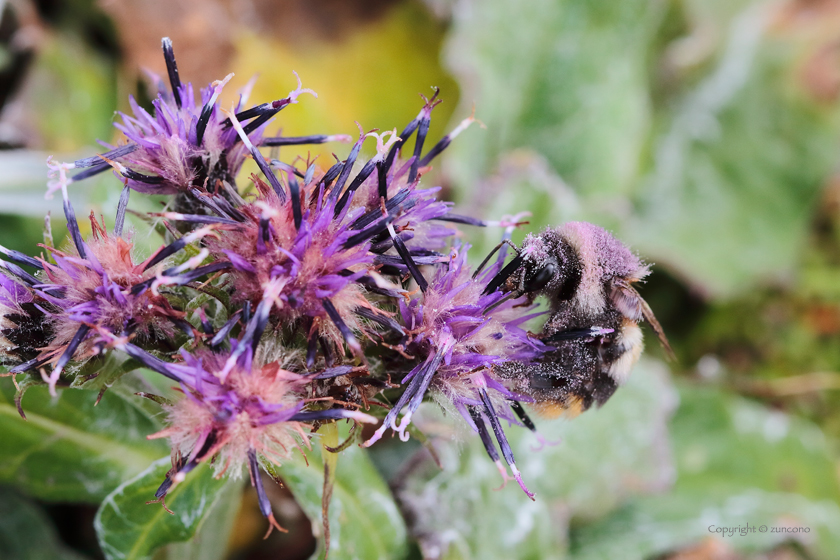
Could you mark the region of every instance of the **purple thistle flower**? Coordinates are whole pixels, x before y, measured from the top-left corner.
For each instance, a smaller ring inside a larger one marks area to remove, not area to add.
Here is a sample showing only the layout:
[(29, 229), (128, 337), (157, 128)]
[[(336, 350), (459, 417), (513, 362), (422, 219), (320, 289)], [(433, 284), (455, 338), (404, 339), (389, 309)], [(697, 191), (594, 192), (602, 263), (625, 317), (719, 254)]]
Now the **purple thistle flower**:
[[(484, 295), (485, 281), (498, 271), (498, 264), (477, 279), (472, 277), (466, 262), (467, 246), (460, 251), (454, 249), (448, 265), (439, 269), (422, 294), (399, 306), (407, 336), (402, 346), (405, 352), (422, 360), (404, 377), (405, 391), (386, 417), (383, 424), (364, 446), (369, 446), (381, 438), (388, 428), (396, 430), (404, 441), (408, 439), (407, 427), (429, 388), (438, 396), (451, 402), (469, 424), (481, 437), (489, 454), (507, 480), (506, 471), (490, 438), (485, 421), (489, 422), (504, 457), (517, 481), (529, 497), (534, 497), (524, 485), (501, 426), (500, 417), (514, 422), (508, 410), (527, 419), (516, 401), (521, 398), (507, 389), (493, 371), (493, 366), (508, 361), (527, 362), (536, 358), (547, 349), (542, 343), (529, 337), (520, 325), (541, 313), (526, 314), (527, 308), (517, 307), (521, 300), (503, 300), (504, 295), (497, 292)], [(399, 413), (403, 413), (401, 421), (397, 422)]]
[[(189, 83), (181, 84), (170, 39), (163, 38), (163, 49), (172, 89), (167, 89), (157, 77), (159, 93), (153, 103), (153, 115), (138, 105), (133, 97), (129, 98), (132, 114), (119, 113), (122, 121), (113, 125), (126, 136), (127, 143), (100, 155), (66, 163), (48, 161), (52, 179), (48, 184), (48, 195), (73, 183), (113, 168), (129, 188), (139, 192), (155, 194), (173, 194), (216, 189), (217, 180), (235, 185), (235, 178), (249, 153), (248, 147), (240, 143), (239, 135), (220, 109), (218, 100), (222, 90), (234, 74), (212, 83), (200, 91), (200, 102), (196, 102), (193, 85)], [(315, 92), (302, 86), (298, 76), (298, 87), (284, 98), (245, 109), (250, 90), (250, 84), (241, 92), (234, 110), (241, 120), (250, 120), (244, 130), (252, 143), (260, 144), (266, 123), (282, 109), (297, 102), (300, 94), (309, 93), (317, 97)], [(323, 136), (291, 139), (273, 138), (269, 145), (300, 143), (320, 143), (330, 141), (348, 141), (348, 136)], [(74, 169), (83, 170), (71, 177), (67, 173)]]
[(203, 348), (192, 353), (182, 350), (180, 363), (164, 362), (122, 338), (111, 336), (110, 345), (122, 350), (151, 369), (178, 383), (183, 397), (173, 403), (164, 404), (168, 426), (149, 438), (170, 438), (173, 455), (173, 468), (156, 493), (157, 500), (163, 503), (167, 492), (184, 478), (199, 462), (213, 459), (218, 477), (228, 473), (235, 478), (241, 475), (242, 467), (247, 465), (252, 483), (257, 491), (261, 510), (273, 528), (282, 529), (275, 520), (259, 475), (260, 462), (277, 466), (303, 444), (309, 446), (309, 434), (303, 430), (306, 422), (346, 419), (375, 424), (375, 418), (361, 412), (337, 408), (309, 411), (302, 391), (319, 375), (302, 375), (288, 371), (278, 362), (264, 362), (262, 356), (253, 354), (275, 299), (270, 296), (260, 302), (253, 316), (244, 327), (242, 337), (232, 343), (232, 351), (218, 352)]
[[(79, 362), (102, 351), (106, 341), (101, 335), (102, 331), (118, 335), (129, 335), (144, 340), (160, 337), (171, 338), (174, 326), (191, 329), (184, 319), (185, 314), (173, 308), (167, 298), (156, 290), (162, 284), (186, 284), (206, 274), (227, 268), (229, 263), (221, 262), (199, 267), (207, 251), (179, 266), (165, 269), (159, 263), (188, 244), (212, 233), (210, 226), (197, 230), (162, 248), (144, 262), (135, 263), (132, 254), (132, 244), (121, 235), (127, 196), (121, 200), (115, 232), (111, 233), (91, 215), (92, 237), (83, 242), (73, 209), (64, 190), (67, 225), (73, 245), (64, 252), (47, 246), (55, 265), (41, 258), (35, 259), (7, 249), (1, 249), (10, 262), (0, 260), (0, 264), (11, 277), (3, 276), (0, 282), (0, 309), (3, 313), (3, 337), (17, 347), (17, 357), (27, 359), (11, 369), (10, 374), (22, 373), (53, 363), (50, 375), (42, 374), (53, 395), (60, 375), (71, 360)], [(26, 334), (32, 332), (32, 324), (39, 320), (45, 323), (34, 340), (26, 341)], [(38, 268), (37, 277), (24, 271), (19, 264)]]
[[(351, 228), (365, 228), (374, 233), (370, 250), (377, 254), (376, 264), (381, 265), (381, 271), (388, 274), (404, 274), (409, 271), (418, 282), (422, 282), (415, 266), (446, 262), (446, 257), (437, 251), (446, 247), (459, 231), (443, 223), (455, 223), (483, 227), (514, 227), (527, 223), (519, 221), (522, 215), (496, 221), (486, 221), (451, 213), (452, 203), (438, 199), (439, 187), (421, 189), (419, 180), (434, 158), (444, 151), (454, 139), (476, 121), (474, 114), (463, 120), (423, 156), (422, 152), (433, 108), (438, 104), (438, 90), (431, 99), (424, 98), (425, 104), (415, 119), (406, 126), (398, 138), (393, 130), (380, 135), (368, 133), (377, 138), (377, 155), (366, 163), (341, 197), (339, 209), (346, 205), (364, 208), (365, 212)], [(406, 160), (399, 159), (401, 148), (417, 132), (412, 156)]]
[(229, 260), (232, 264), (229, 281), (234, 300), (256, 304), (263, 299), (270, 286), (275, 286), (277, 302), (270, 313), (285, 325), (302, 323), (307, 326), (309, 338), (330, 340), (335, 347), (342, 347), (342, 340), (357, 354), (362, 350), (353, 332), (362, 329), (355, 310), (372, 308), (359, 281), (372, 270), (375, 255), (369, 252), (369, 240), (355, 238), (359, 232), (350, 228), (354, 218), (360, 211), (349, 212), (341, 219), (335, 219), (336, 199), (324, 196), (321, 188), (316, 202), (302, 210), (302, 202), (308, 200), (316, 187), (314, 183), (300, 186), (290, 173), (287, 181), (293, 196), (281, 198), (276, 190), (261, 180), (256, 181), (259, 192), (257, 199), (237, 209), (243, 218), (234, 225), (224, 226), (227, 230), (219, 239), (206, 240), (207, 247), (216, 258)]
[[(393, 323), (374, 311), (365, 294), (367, 290), (394, 295), (402, 291), (393, 284), (384, 289), (373, 268), (387, 274), (402, 274), (417, 261), (421, 264), (440, 262), (442, 256), (430, 249), (442, 247), (455, 230), (429, 222), (446, 216), (451, 205), (437, 200), (437, 189), (418, 189), (417, 156), (393, 169), (400, 144), (418, 128), (418, 144), (414, 147), (419, 157), (435, 98), (429, 101), (401, 138), (395, 136), (396, 131), (361, 133), (347, 158), (316, 179), (313, 164), (305, 174), (277, 160), (267, 161), (248, 135), (248, 126), (239, 122), (244, 113), (222, 111), (267, 180), (255, 179), (259, 195), (249, 203), (243, 200), (234, 208), (222, 197), (208, 193), (197, 198), (219, 218), (169, 213), (165, 216), (195, 223), (219, 222), (228, 232), (218, 240), (205, 242), (215, 257), (232, 261), (230, 286), (236, 300), (255, 304), (262, 299), (269, 283), (276, 282), (281, 286), (272, 315), (284, 324), (304, 325), (310, 342), (307, 363), (313, 365), (317, 343), (327, 341), (340, 348), (342, 340), (358, 356), (362, 350), (355, 334), (362, 330), (359, 315), (382, 324)], [(377, 138), (377, 154), (353, 177), (352, 171), (363, 142), (369, 137)], [(282, 183), (272, 168), (282, 169), (288, 178)], [(409, 260), (397, 254), (387, 254), (394, 247), (410, 256)], [(468, 119), (454, 134), (473, 121)], [(397, 227), (401, 235), (392, 241)], [(304, 183), (300, 186), (297, 177), (304, 177)]]

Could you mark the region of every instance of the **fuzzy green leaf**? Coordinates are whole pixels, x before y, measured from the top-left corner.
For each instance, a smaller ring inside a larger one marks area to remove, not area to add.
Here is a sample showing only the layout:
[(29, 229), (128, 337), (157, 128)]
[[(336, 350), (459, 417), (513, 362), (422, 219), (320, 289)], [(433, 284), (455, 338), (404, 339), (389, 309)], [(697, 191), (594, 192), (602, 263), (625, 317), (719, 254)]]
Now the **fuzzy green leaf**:
[[(641, 560), (712, 538), (725, 539), (725, 546), (739, 552), (760, 552), (770, 550), (787, 540), (797, 540), (816, 558), (834, 558), (840, 544), (837, 529), (840, 525), (839, 488), (829, 443), (817, 427), (807, 422), (718, 391), (688, 386), (681, 394), (681, 405), (670, 426), (678, 472), (677, 484), (669, 494), (637, 498), (605, 518), (572, 532), (572, 557), (576, 560), (617, 557)], [(724, 537), (709, 527), (743, 527), (749, 525), (756, 530)], [(771, 527), (806, 527), (808, 532), (774, 533)], [(768, 527), (767, 533), (757, 530), (763, 525)]]
[[(238, 480), (229, 480), (220, 491), (219, 498), (200, 525), (195, 536), (186, 542), (170, 544), (164, 548), (166, 560), (223, 560), (228, 557), (228, 544), (233, 530), (233, 526), (240, 508), (242, 499), (242, 488), (245, 482), (245, 477)], [(155, 556), (155, 560), (165, 560), (160, 553)]]
[[(446, 167), (461, 189), (465, 209), (487, 219), (525, 210), (532, 211), (531, 232), (575, 218), (593, 221), (612, 230), (646, 256), (669, 267), (701, 291), (716, 296), (730, 296), (748, 289), (755, 283), (788, 276), (802, 251), (818, 194), (836, 164), (838, 105), (820, 102), (801, 85), (801, 44), (794, 34), (772, 32), (772, 2), (682, 3), (635, 1), (611, 3), (565, 0), (525, 0), (512, 9), (504, 2), (491, 0), (475, 10), (455, 9), (447, 61), (464, 86), (466, 102), (476, 101), (477, 113), (489, 130), (467, 130), (444, 155)], [(697, 48), (703, 56), (692, 68), (674, 69), (672, 57), (682, 42), (709, 42)], [(499, 231), (487, 229), (479, 253), (498, 243)]]
[(767, 27), (768, 9), (754, 6), (738, 15), (724, 32), (726, 37), (720, 58), (703, 79), (677, 102), (674, 110), (662, 110), (662, 125), (655, 136), (652, 166), (639, 183), (635, 215), (623, 224), (622, 236), (656, 260), (669, 265), (713, 295), (728, 295), (746, 290), (753, 281), (766, 282), (768, 278), (783, 278), (798, 260), (807, 239), (813, 210), (826, 179), (835, 168), (838, 114), (836, 106), (822, 106), (791, 82), (798, 50), (789, 40), (774, 37)]
[(166, 503), (175, 514), (169, 514), (160, 504), (146, 504), (151, 500), (171, 467), (171, 461), (168, 457), (156, 461), (143, 472), (122, 484), (105, 498), (95, 518), (95, 526), (101, 548), (109, 560), (136, 560), (147, 558), (158, 548), (167, 544), (186, 541), (192, 538), (210, 512), (218, 506), (226, 509), (230, 502), (230, 496), (221, 491), (227, 482), (214, 478), (211, 465), (202, 463), (168, 493)]
[(137, 398), (108, 390), (96, 407), (97, 392), (71, 389), (61, 390), (56, 398), (51, 398), (44, 386), (30, 388), (22, 399), (27, 420), (20, 418), (14, 402), (14, 387), (9, 379), (2, 379), (0, 383), (0, 481), (11, 484), (34, 496), (49, 500), (97, 502), (127, 478), (140, 472), (156, 459), (167, 453), (165, 442), (147, 440), (146, 436), (158, 430), (159, 425), (139, 403)]
[(840, 503), (840, 483), (837, 479), (830, 443), (819, 428), (807, 421), (716, 390), (692, 386), (681, 391), (681, 404), (670, 426), (679, 475), (678, 488), (690, 489), (694, 493), (711, 492), (718, 496), (725, 496), (751, 487), (774, 493), (795, 492), (813, 500), (828, 499)]
[(555, 171), (582, 193), (605, 193), (626, 192), (633, 182), (650, 121), (646, 64), (647, 50), (661, 15), (661, 4), (640, 0), (611, 3), (584, 1), (526, 0), (512, 9), (505, 1), (484, 2), (481, 10), (456, 11), (453, 31), (447, 46), (447, 61), (464, 86), (465, 108), (475, 101), (479, 118), (487, 125), (488, 131), (472, 130), (452, 145), (447, 164), (461, 182), (478, 172), (491, 171), (501, 155), (515, 148), (530, 148), (546, 156)]
[[(625, 560), (642, 560), (685, 547), (695, 546), (710, 539), (718, 539), (721, 548), (744, 553), (766, 552), (790, 541), (799, 542), (811, 552), (810, 558), (833, 559), (840, 548), (840, 536), (836, 533), (840, 523), (840, 508), (832, 501), (811, 501), (797, 494), (771, 493), (753, 489), (731, 494), (722, 499), (711, 499), (708, 494), (677, 491), (663, 496), (647, 497), (634, 501), (597, 523), (573, 532), (570, 559), (575, 560), (594, 560), (619, 557)], [(735, 533), (726, 535), (716, 532), (720, 528), (737, 528)], [(800, 528), (795, 533), (777, 532), (780, 527)]]

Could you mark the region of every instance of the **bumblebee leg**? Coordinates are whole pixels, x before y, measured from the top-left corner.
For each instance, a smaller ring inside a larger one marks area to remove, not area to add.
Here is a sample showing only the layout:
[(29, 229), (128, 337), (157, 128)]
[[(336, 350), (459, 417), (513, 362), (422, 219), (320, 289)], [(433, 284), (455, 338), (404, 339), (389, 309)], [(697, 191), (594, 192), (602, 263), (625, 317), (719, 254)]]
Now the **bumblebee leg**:
[(542, 339), (542, 342), (547, 343), (558, 342), (579, 339), (593, 338), (614, 332), (614, 329), (595, 326), (582, 329), (571, 329), (554, 333)]
[(511, 408), (517, 416), (528, 429), (533, 432), (536, 432), (536, 427), (535, 425), (519, 402), (514, 400), (510, 403)]
[(474, 406), (469, 406), (468, 408), (473, 421), (488, 455), (497, 467), (503, 479), (503, 484), (499, 489), (504, 488), (508, 481), (512, 479), (508, 474), (507, 470), (501, 461), (500, 456), (488, 431), (483, 417), (479, 408)]
[(534, 494), (528, 490), (523, 481), (521, 474), (516, 465), (512, 450), (505, 435), (498, 417), (496, 414), (489, 396), (484, 388), (480, 388), (478, 391), (484, 406), (484, 412), (490, 422), (491, 426), (504, 458), (513, 473), (515, 479), (521, 488), (530, 499), (534, 500)]

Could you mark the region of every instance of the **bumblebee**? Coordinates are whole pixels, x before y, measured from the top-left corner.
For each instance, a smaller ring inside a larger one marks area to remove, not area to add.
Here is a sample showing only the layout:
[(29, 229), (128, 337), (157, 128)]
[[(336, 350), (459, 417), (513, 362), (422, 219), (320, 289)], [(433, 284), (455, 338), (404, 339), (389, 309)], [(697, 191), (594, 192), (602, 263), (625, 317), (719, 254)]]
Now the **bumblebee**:
[(515, 390), (533, 399), (535, 408), (543, 415), (554, 416), (564, 413), (575, 415), (589, 408), (593, 403), (604, 404), (628, 377), (644, 347), (640, 321), (648, 321), (670, 357), (673, 353), (661, 326), (648, 305), (633, 286), (648, 276), (650, 269), (629, 248), (604, 229), (586, 222), (570, 222), (558, 227), (547, 229), (538, 235), (528, 235), (514, 257), (488, 284), (484, 292), (490, 293), (498, 289), (509, 293), (505, 300), (527, 295), (529, 301), (542, 294), (549, 301), (549, 317), (540, 333), (533, 336), (554, 349), (545, 353), (538, 361), (527, 364), (511, 362), (497, 366), (498, 375), (511, 381)]

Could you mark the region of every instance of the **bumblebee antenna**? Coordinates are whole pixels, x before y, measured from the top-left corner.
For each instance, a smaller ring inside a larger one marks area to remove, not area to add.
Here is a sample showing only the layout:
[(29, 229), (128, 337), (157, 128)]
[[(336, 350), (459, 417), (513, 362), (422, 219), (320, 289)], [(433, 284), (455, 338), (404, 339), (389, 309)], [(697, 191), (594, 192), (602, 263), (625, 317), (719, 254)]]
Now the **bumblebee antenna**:
[(491, 251), (485, 258), (473, 274), (472, 278), (475, 279), (480, 273), (492, 257), (500, 250), (502, 246), (507, 245), (513, 248), (517, 255), (520, 255), (521, 251), (513, 242), (508, 239), (505, 239), (495, 247)]

